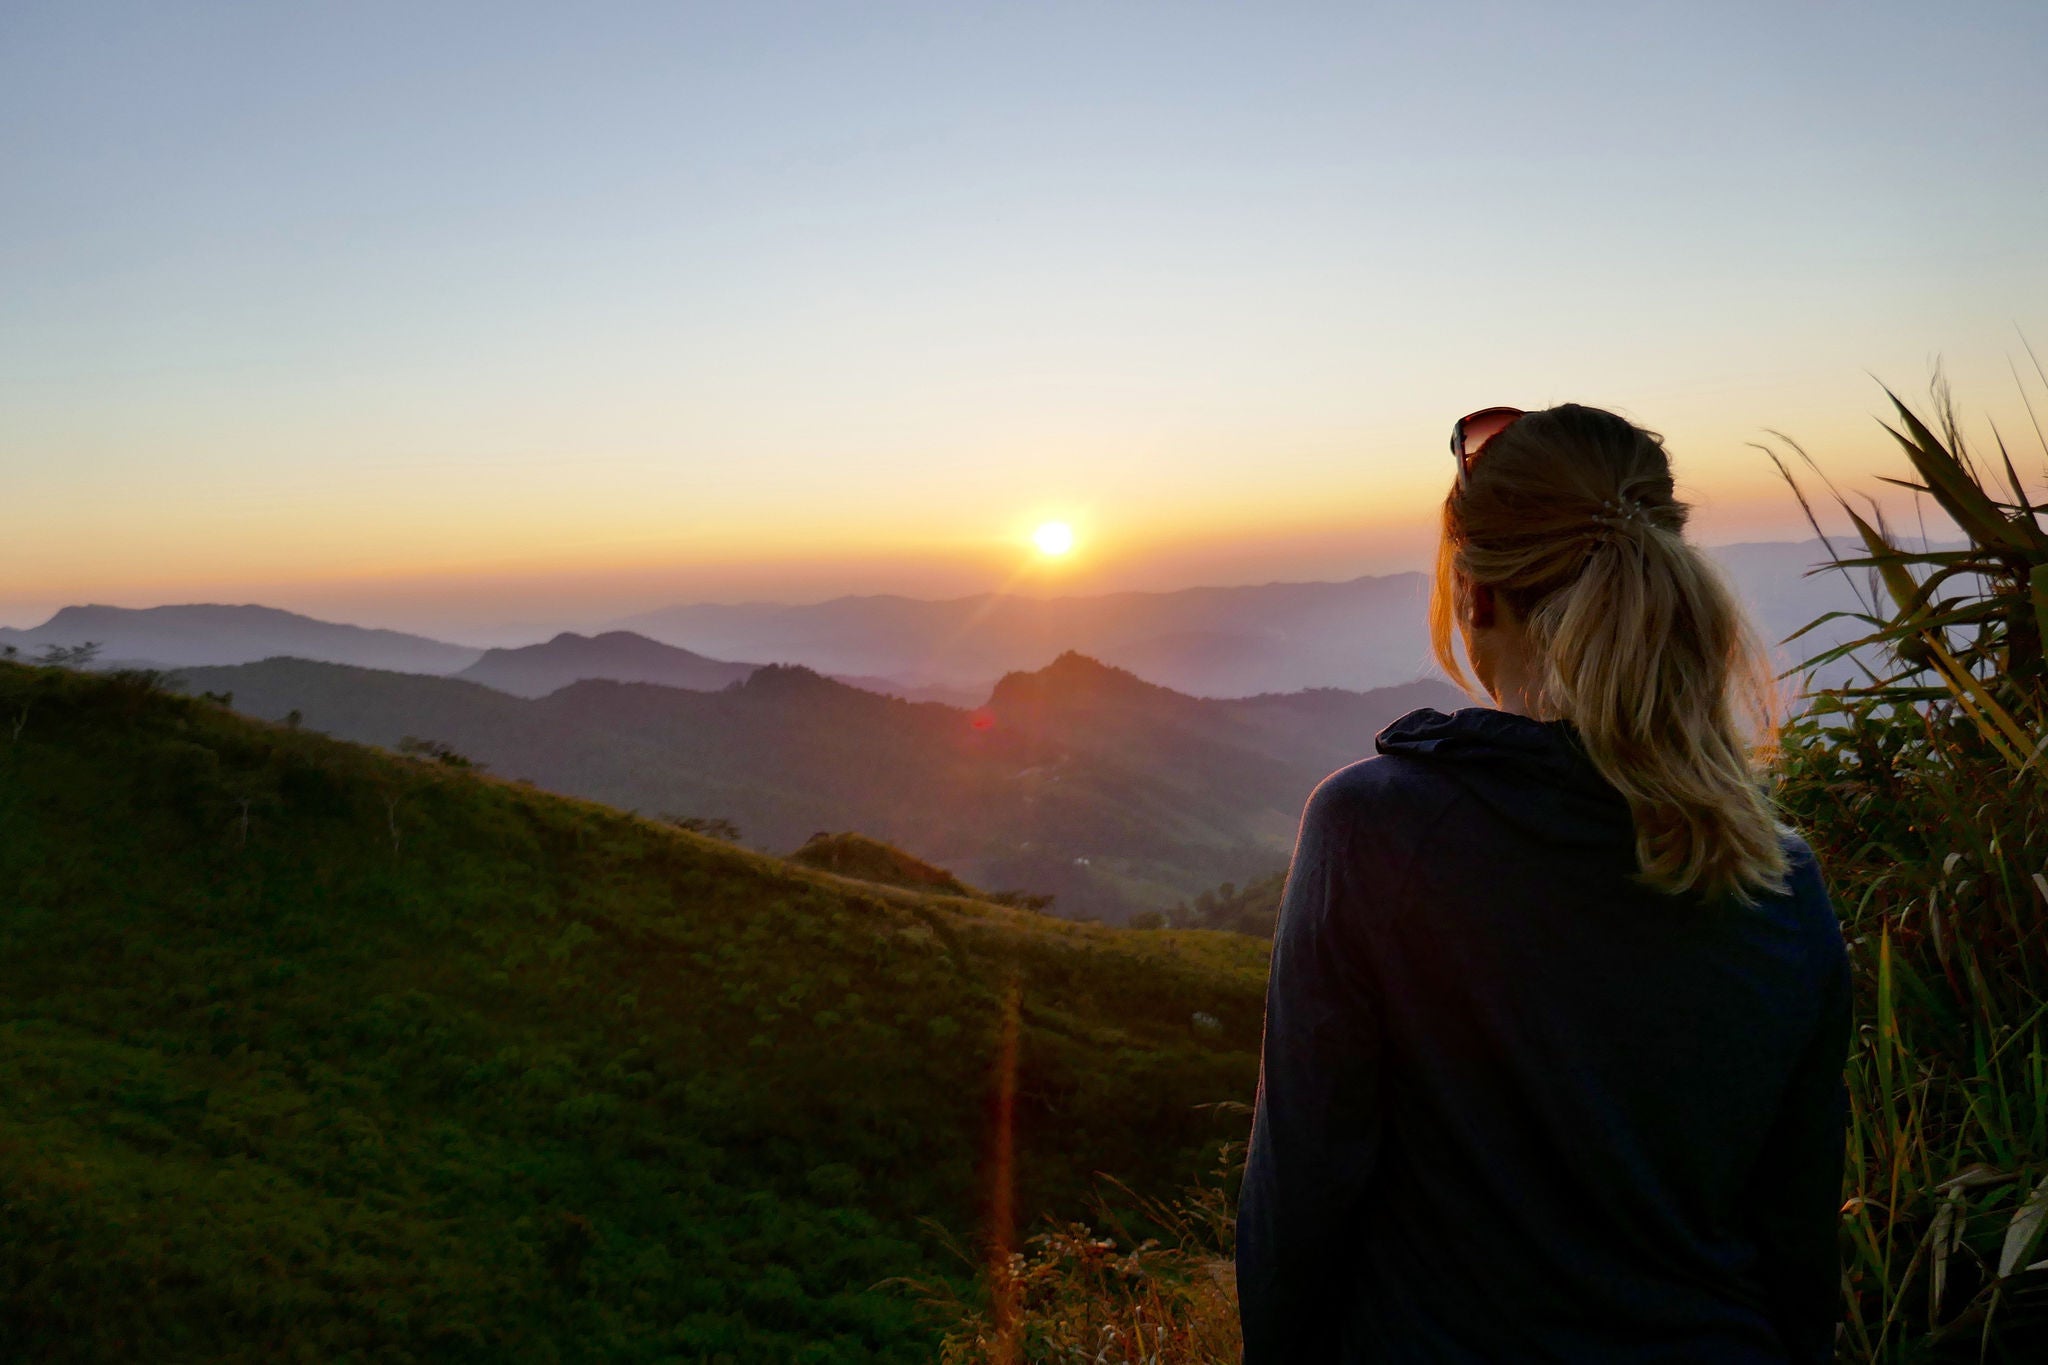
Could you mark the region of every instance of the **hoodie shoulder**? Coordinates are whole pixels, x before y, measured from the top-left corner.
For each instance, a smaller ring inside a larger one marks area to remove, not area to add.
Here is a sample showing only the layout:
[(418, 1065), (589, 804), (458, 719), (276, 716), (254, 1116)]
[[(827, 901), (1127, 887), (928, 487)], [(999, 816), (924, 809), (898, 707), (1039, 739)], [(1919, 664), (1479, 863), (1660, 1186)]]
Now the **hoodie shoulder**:
[(1788, 871), (1785, 898), (1790, 912), (1817, 941), (1831, 951), (1842, 950), (1842, 928), (1827, 889), (1824, 871), (1809, 843), (1797, 831), (1785, 830), (1780, 839), (1788, 860)]
[(1461, 786), (1441, 765), (1400, 754), (1381, 753), (1352, 763), (1325, 778), (1309, 796), (1303, 822), (1386, 836), (1429, 823), (1463, 793)]

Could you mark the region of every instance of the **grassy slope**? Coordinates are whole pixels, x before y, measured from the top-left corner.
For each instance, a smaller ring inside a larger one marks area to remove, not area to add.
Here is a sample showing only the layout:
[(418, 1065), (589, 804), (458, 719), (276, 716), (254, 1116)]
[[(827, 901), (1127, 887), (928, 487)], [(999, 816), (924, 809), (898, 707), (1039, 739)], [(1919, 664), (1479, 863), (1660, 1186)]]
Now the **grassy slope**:
[(999, 1005), (1008, 980), (1024, 983), (1018, 1130), (1020, 1211), (1071, 1210), (1098, 1169), (1159, 1191), (1201, 1169), (1218, 1133), (1196, 1104), (1250, 1096), (1265, 948), (1227, 935), (1118, 933), (965, 901), (872, 891), (591, 805), (236, 717), (210, 704), (91, 677), (0, 664), (0, 1243), (0, 1354), (56, 1358), (689, 1360), (919, 1358), (929, 1345), (902, 1297), (870, 1288), (890, 1275), (949, 1269), (922, 1217), (966, 1238), (977, 1228)]
[(280, 659), (232, 668), (181, 670), (193, 691), (232, 692), (237, 709), (274, 720), (298, 709), (308, 727), (353, 740), (394, 746), (407, 734), (444, 742), (501, 774), (626, 808), (734, 820), (750, 845), (786, 853), (817, 831), (852, 829), (898, 844), (980, 886), (1056, 894), (1058, 913), (1120, 920), (1136, 906), (1165, 907), (1226, 880), (1242, 882), (1285, 864), (1304, 796), (1326, 773), (1371, 751), (1376, 730), (1415, 705), (1456, 703), (1440, 682), (1363, 694), (1328, 692), (1222, 701), (1188, 698), (1070, 653), (1039, 672), (1006, 677), (979, 713), (873, 695), (796, 668), (771, 667), (720, 693), (588, 680), (530, 702), (464, 682)]

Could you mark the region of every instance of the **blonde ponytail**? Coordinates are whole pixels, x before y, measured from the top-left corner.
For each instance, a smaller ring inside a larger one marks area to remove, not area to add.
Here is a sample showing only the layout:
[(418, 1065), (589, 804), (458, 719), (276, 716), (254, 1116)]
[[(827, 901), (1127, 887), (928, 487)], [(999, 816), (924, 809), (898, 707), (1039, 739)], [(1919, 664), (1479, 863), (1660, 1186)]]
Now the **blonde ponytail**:
[(1547, 715), (1570, 721), (1594, 766), (1627, 800), (1634, 818), (1639, 878), (1658, 891), (1744, 898), (1782, 887), (1787, 868), (1778, 825), (1753, 761), (1773, 732), (1772, 680), (1765, 656), (1738, 603), (1718, 572), (1681, 534), (1689, 509), (1676, 498), (1661, 438), (1600, 409), (1566, 405), (1521, 417), (1491, 441), (1473, 463), (1468, 483), (1447, 499), (1431, 615), (1433, 650), (1448, 674), (1472, 690), (1453, 646), (1455, 627), (1475, 587), (1488, 587), (1523, 620), (1540, 665), (1540, 703)]

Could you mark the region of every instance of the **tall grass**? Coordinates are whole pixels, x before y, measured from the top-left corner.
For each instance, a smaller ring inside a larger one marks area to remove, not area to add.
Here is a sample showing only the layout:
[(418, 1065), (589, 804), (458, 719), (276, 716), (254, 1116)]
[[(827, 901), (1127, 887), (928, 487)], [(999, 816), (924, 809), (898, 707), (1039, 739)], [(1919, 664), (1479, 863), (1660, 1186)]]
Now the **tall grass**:
[[(1784, 735), (1779, 800), (1814, 843), (1830, 879), (1858, 977), (1859, 1029), (1848, 1067), (1852, 1112), (1845, 1206), (1842, 1360), (1896, 1362), (1941, 1359), (2048, 1359), (2048, 1003), (2048, 663), (2048, 531), (2001, 438), (1996, 465), (1972, 456), (1946, 391), (1937, 383), (1933, 427), (1892, 395), (1898, 425), (1887, 425), (1917, 477), (1886, 480), (1934, 504), (1965, 537), (1961, 548), (1909, 548), (1870, 502), (1867, 516), (1829, 487), (1857, 536), (1852, 546), (1825, 542), (1831, 568), (1863, 581), (1862, 635), (1810, 660), (1808, 669), (1853, 665), (1854, 678), (1819, 692)], [(1779, 465), (1820, 533), (1809, 499), (1784, 463)]]
[[(1848, 940), (1857, 982), (1857, 1031), (1847, 1069), (1851, 1106), (1842, 1224), (1842, 1314), (1840, 1362), (2048, 1361), (2048, 661), (2048, 531), (2001, 438), (1994, 465), (1971, 455), (1945, 389), (1936, 384), (1933, 427), (1893, 396), (1898, 423), (1885, 425), (1906, 456), (1912, 477), (1889, 479), (1952, 519), (1967, 544), (1939, 550), (1896, 536), (1873, 502), (1862, 512), (1828, 486), (1857, 536), (1848, 546), (1831, 542), (1787, 463), (1779, 464), (1828, 551), (1822, 570), (1846, 573), (1864, 587), (1857, 638), (1815, 656), (1798, 672), (1850, 669), (1850, 680), (1815, 692), (1781, 737), (1777, 799), (1820, 854)], [(1229, 1255), (1231, 1208), (1215, 1185), (1156, 1215), (1172, 1236), (1143, 1238), (1117, 1226), (1052, 1228), (988, 1269), (989, 1300), (933, 1299), (950, 1318), (947, 1361), (1223, 1362), (1236, 1359), (1234, 1298), (1214, 1274)]]
[[(925, 1309), (946, 1329), (939, 1358), (943, 1365), (1017, 1365), (1021, 1362), (1070, 1362), (1074, 1365), (1152, 1365), (1234, 1361), (1240, 1352), (1232, 1258), (1234, 1211), (1231, 1191), (1242, 1172), (1244, 1143), (1225, 1143), (1212, 1176), (1171, 1201), (1145, 1200), (1113, 1180), (1106, 1182), (1117, 1199), (1099, 1201), (1095, 1226), (1070, 1221), (1049, 1226), (1028, 1239), (1022, 1251), (999, 1251), (982, 1266), (981, 1294), (968, 1298), (948, 1279), (911, 1282)], [(1249, 1117), (1249, 1106), (1233, 1103), (1216, 1106)]]

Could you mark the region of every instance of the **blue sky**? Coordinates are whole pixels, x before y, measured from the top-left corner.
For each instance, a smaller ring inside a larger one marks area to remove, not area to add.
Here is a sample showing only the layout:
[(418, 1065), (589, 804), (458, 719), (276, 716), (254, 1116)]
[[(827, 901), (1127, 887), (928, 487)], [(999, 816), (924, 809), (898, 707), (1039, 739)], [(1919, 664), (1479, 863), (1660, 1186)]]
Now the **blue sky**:
[[(21, 624), (66, 601), (262, 600), (379, 621), (589, 620), (666, 600), (869, 591), (1065, 590), (1349, 574), (1420, 562), (1450, 419), (1473, 406), (1579, 400), (1619, 407), (1668, 435), (1710, 540), (1793, 534), (1790, 507), (1749, 442), (1770, 426), (1797, 435), (1851, 482), (1887, 468), (1872, 374), (1915, 394), (1940, 356), (1974, 413), (2023, 425), (2007, 364), (2021, 326), (2048, 345), (2048, 7), (2036, 5), (173, 5), (14, 4), (0, 8), (0, 450), (14, 514), (0, 550), (0, 620)], [(1057, 570), (1029, 568), (1023, 538), (1048, 517), (1075, 522), (1082, 550)]]

